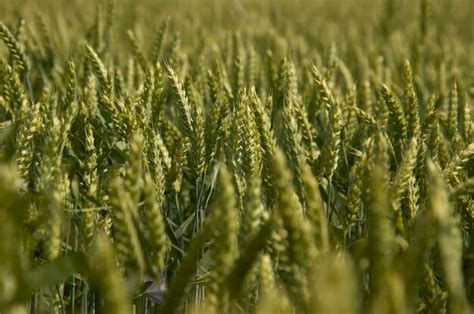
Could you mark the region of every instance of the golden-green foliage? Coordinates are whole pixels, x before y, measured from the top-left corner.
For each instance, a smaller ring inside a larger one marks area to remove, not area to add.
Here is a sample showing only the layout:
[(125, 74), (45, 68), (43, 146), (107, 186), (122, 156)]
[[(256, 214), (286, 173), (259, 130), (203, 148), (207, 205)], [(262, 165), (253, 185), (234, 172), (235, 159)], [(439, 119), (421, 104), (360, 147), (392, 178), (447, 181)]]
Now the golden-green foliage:
[(0, 313), (401, 313), (472, 313), (474, 301), (474, 129), (472, 120), (474, 93), (472, 0), (298, 0), (166, 1), (18, 0), (0, 2)]

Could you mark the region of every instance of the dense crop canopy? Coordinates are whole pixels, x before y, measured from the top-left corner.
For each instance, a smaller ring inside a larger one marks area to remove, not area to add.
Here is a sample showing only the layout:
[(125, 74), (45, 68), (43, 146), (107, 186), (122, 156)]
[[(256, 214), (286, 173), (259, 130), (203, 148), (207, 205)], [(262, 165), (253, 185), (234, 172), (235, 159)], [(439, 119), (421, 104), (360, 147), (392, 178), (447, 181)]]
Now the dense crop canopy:
[(472, 120), (474, 93), (473, 0), (199, 0), (102, 0), (4, 1), (0, 1), (0, 313), (308, 313), (433, 313), (472, 314), (474, 299), (474, 131)]

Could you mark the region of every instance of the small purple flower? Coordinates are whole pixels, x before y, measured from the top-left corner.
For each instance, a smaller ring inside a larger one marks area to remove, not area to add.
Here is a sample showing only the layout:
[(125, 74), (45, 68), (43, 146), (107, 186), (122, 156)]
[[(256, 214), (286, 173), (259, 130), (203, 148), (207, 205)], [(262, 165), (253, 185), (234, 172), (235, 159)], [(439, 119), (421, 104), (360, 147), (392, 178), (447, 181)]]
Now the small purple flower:
[(147, 295), (151, 302), (155, 303), (156, 304), (162, 304), (164, 299), (164, 296), (167, 290), (166, 277), (164, 276), (160, 276), (160, 278), (159, 282), (157, 282), (152, 278), (150, 276), (146, 276), (144, 281), (146, 288), (145, 294)]

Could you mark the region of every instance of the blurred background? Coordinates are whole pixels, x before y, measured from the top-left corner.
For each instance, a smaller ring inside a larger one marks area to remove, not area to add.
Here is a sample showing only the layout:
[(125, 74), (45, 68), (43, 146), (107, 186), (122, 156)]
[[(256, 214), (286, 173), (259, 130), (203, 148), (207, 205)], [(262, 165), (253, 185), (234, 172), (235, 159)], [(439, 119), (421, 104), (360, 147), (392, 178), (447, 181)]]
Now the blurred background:
[[(354, 41), (359, 42), (371, 36), (380, 35), (389, 42), (391, 38), (402, 35), (407, 39), (414, 35), (419, 23), (419, 1), (405, 0), (269, 0), (115, 0), (113, 16), (116, 40), (124, 40), (126, 30), (132, 29), (146, 47), (164, 19), (170, 16), (172, 29), (180, 32), (183, 46), (202, 43), (188, 39), (211, 34), (218, 44), (224, 35), (223, 30), (236, 31), (256, 37), (270, 35), (284, 42), (286, 37), (303, 38), (312, 48), (336, 40), (349, 44)], [(27, 21), (40, 16), (56, 43), (68, 47), (77, 41), (78, 30), (84, 30), (92, 25), (101, 6), (107, 6), (107, 1), (83, 0), (6, 0), (0, 2), (0, 20), (13, 25), (21, 16)], [(470, 44), (464, 46), (472, 50), (474, 35), (474, 23), (472, 17), (474, 13), (474, 0), (428, 0), (430, 11), (430, 18), (438, 36), (451, 36)]]

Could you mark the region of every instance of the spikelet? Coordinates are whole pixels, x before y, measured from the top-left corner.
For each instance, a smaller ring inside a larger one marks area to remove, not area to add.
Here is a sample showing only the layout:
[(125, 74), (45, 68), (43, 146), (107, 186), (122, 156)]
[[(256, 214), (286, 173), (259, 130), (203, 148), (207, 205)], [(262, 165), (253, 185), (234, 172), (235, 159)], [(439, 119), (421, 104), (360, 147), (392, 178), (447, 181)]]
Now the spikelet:
[[(438, 114), (435, 108), (435, 99), (432, 94), (427, 102), (426, 107), (426, 112), (424, 120), (421, 129), (421, 139), (418, 144), (419, 147), (417, 155), (417, 167), (416, 171), (417, 175), (420, 179), (424, 178), (426, 172), (424, 168), (425, 168), (426, 160), (428, 153), (428, 141), (430, 138), (433, 130), (432, 130), (435, 125), (438, 127), (438, 123), (437, 122), (438, 118)], [(424, 189), (425, 188), (421, 187), (420, 196), (424, 194)], [(436, 156), (433, 153), (432, 157)]]
[(474, 178), (470, 178), (465, 181), (459, 184), (451, 191), (449, 196), (450, 200), (454, 200), (462, 198), (471, 196), (474, 192)]
[(17, 118), (21, 118), (26, 109), (28, 102), (27, 100), (28, 98), (24, 89), (17, 74), (11, 67), (7, 66), (7, 78), (8, 82), (7, 89), (7, 95), (6, 99), (9, 100), (9, 108), (11, 112), (13, 117)]
[(284, 63), (285, 69), (285, 75), (284, 80), (282, 87), (283, 88), (285, 107), (290, 103), (296, 103), (298, 99), (298, 85), (296, 71), (294, 63), (290, 60)]
[[(408, 309), (406, 295), (405, 290), (406, 290), (404, 282), (402, 281), (402, 277), (397, 273), (393, 272), (388, 274), (387, 281), (387, 288), (389, 295), (388, 305), (393, 313), (408, 313)], [(385, 308), (384, 304), (380, 309), (376, 310), (378, 314)]]
[(83, 100), (80, 104), (80, 113), (85, 114), (92, 117), (95, 116), (98, 111), (98, 102), (96, 89), (97, 87), (96, 78), (91, 74), (86, 77), (85, 80), (84, 87), (82, 88)]
[(368, 183), (367, 197), (368, 223), (368, 251), (370, 262), (369, 270), (370, 282), (369, 313), (377, 313), (384, 308), (389, 307), (389, 293), (385, 286), (390, 274), (392, 266), (394, 250), (394, 232), (391, 225), (389, 214), (389, 202), (386, 176), (388, 167), (386, 152), (387, 148), (387, 140), (380, 133), (375, 140), (372, 158), (373, 166), (367, 174), (369, 178)]
[(342, 100), (341, 103), (342, 118), (344, 125), (342, 132), (342, 136), (341, 136), (344, 140), (344, 144), (349, 143), (351, 139), (353, 139), (356, 132), (358, 130), (357, 125), (357, 119), (356, 114), (349, 108), (353, 107), (357, 107), (356, 102), (357, 102), (356, 97), (356, 89), (357, 88), (353, 87)]
[(70, 61), (68, 64), (68, 66), (66, 78), (66, 87), (65, 96), (63, 102), (64, 110), (67, 112), (73, 105), (73, 104), (77, 99), (77, 84), (76, 71), (74, 62)]
[(146, 71), (147, 67), (147, 62), (144, 55), (139, 46), (135, 35), (133, 31), (129, 30), (128, 32), (127, 30), (127, 35), (132, 47), (134, 57), (143, 71)]
[(117, 268), (115, 256), (112, 246), (107, 237), (101, 234), (95, 238), (94, 244), (88, 257), (88, 267), (91, 273), (91, 280), (97, 287), (103, 299), (103, 312), (122, 314), (130, 313), (131, 309), (129, 302), (128, 303), (129, 297), (122, 281), (120, 273)]
[(145, 145), (146, 143), (145, 151), (145, 157), (147, 163), (143, 165), (149, 172), (152, 178), (156, 185), (164, 184), (164, 180), (165, 176), (169, 173), (171, 166), (171, 158), (169, 152), (162, 139), (160, 135), (155, 132), (151, 127), (146, 130)]
[(112, 36), (111, 31), (116, 21), (115, 8), (115, 0), (106, 0), (105, 5), (104, 3), (105, 8), (104, 27), (104, 39), (106, 47), (110, 46), (111, 36)]
[(131, 136), (130, 143), (128, 161), (128, 167), (126, 168), (125, 179), (125, 187), (129, 194), (132, 198), (133, 204), (138, 204), (140, 197), (140, 193), (143, 187), (143, 164), (144, 138), (142, 134), (136, 133)]
[(403, 70), (403, 77), (404, 97), (405, 109), (407, 125), (408, 125), (407, 132), (407, 138), (417, 137), (420, 129), (419, 115), (418, 108), (418, 100), (417, 96), (415, 92), (413, 81), (413, 76), (411, 66), (408, 60), (405, 60)]
[(248, 53), (247, 60), (248, 60), (247, 65), (247, 79), (249, 88), (254, 88), (257, 82), (258, 71), (259, 69), (259, 65), (254, 47), (252, 46), (248, 49)]
[(98, 52), (102, 52), (103, 51), (105, 47), (104, 38), (104, 30), (105, 28), (104, 21), (105, 23), (103, 6), (99, 3), (97, 3), (95, 8), (96, 10), (96, 14), (94, 18), (94, 22), (92, 26), (91, 27), (91, 33), (89, 37), (90, 37), (92, 44), (93, 48), (97, 50)]
[(224, 280), (233, 264), (237, 254), (236, 239), (238, 227), (238, 218), (236, 205), (234, 197), (234, 193), (231, 182), (231, 176), (224, 167), (221, 167), (219, 177), (219, 185), (222, 189), (214, 207), (211, 219), (214, 226), (213, 235), (214, 241), (212, 255), (213, 270), (211, 274), (211, 280), (206, 301), (207, 305), (206, 309), (211, 313), (217, 310), (225, 310), (228, 305), (226, 302), (226, 291), (223, 289), (225, 282)]
[(419, 188), (415, 175), (411, 175), (408, 180), (407, 193), (408, 215), (408, 219), (409, 221), (413, 219), (417, 214), (419, 212), (420, 206), (420, 195)]
[(295, 198), (295, 193), (292, 187), (292, 175), (288, 168), (286, 161), (280, 149), (276, 149), (273, 160), (273, 167), (276, 184), (279, 211), (282, 217), (285, 228), (289, 232), (290, 250), (289, 254), (291, 262), (301, 266), (305, 265), (306, 260), (305, 258), (306, 254), (311, 257), (313, 247), (311, 246), (312, 242), (307, 238), (309, 230), (308, 225), (302, 223), (303, 214), (302, 210), (298, 202)]
[(354, 80), (350, 71), (347, 65), (346, 64), (343, 60), (336, 56), (335, 59), (336, 66), (337, 70), (339, 70), (343, 77), (346, 89), (349, 91), (354, 90), (355, 88)]
[(55, 62), (54, 57), (54, 52), (52, 44), (52, 39), (50, 35), (47, 27), (44, 20), (41, 15), (35, 15), (35, 26), (37, 26), (39, 39), (38, 44), (44, 55), (45, 60), (44, 60), (47, 65), (50, 66), (54, 65)]
[(192, 241), (183, 260), (182, 261), (178, 270), (175, 274), (169, 286), (162, 309), (163, 313), (168, 313), (173, 314), (179, 312), (181, 309), (182, 303), (188, 289), (188, 285), (192, 282), (194, 276), (197, 268), (196, 260), (198, 260), (202, 252), (205, 243), (211, 235), (211, 227), (208, 222), (206, 222)]
[(178, 142), (177, 146), (175, 159), (174, 159), (169, 172), (167, 180), (167, 186), (177, 194), (181, 189), (183, 177), (183, 169), (185, 164), (187, 152), (189, 149), (189, 142), (183, 139)]
[(328, 227), (324, 208), (324, 204), (320, 194), (318, 183), (312, 173), (310, 167), (306, 164), (302, 164), (302, 179), (305, 191), (306, 216), (311, 225), (311, 229), (314, 235), (314, 242), (319, 250), (323, 253), (329, 251), (329, 242)]
[(61, 170), (62, 144), (61, 123), (53, 108), (43, 108), (44, 119), (42, 132), (44, 132), (44, 143), (42, 150), (40, 165), (38, 170), (39, 176), (36, 182), (36, 188), (38, 191), (45, 192), (51, 189), (56, 190), (59, 177)]
[(373, 127), (377, 126), (377, 123), (374, 117), (360, 108), (355, 106), (352, 106), (351, 109), (355, 114), (359, 120), (368, 125)]
[(48, 197), (48, 226), (46, 238), (46, 255), (47, 259), (51, 261), (56, 259), (59, 257), (61, 249), (61, 236), (62, 230), (61, 226), (62, 222), (60, 201), (57, 190)]
[(162, 67), (160, 63), (155, 63), (153, 72), (154, 76), (154, 84), (151, 99), (151, 123), (153, 127), (157, 127), (160, 123), (160, 119), (163, 113), (163, 108), (165, 99), (164, 86), (164, 75)]
[(425, 116), (421, 129), (421, 133), (425, 141), (427, 137), (430, 133), (438, 118), (438, 113), (435, 107), (435, 99), (434, 95), (431, 95), (426, 104), (425, 115)]
[(245, 202), (244, 209), (241, 216), (241, 236), (244, 243), (245, 243), (255, 235), (259, 228), (261, 223), (262, 217), (264, 210), (261, 197), (261, 180), (258, 174), (256, 172), (251, 179), (247, 187), (245, 198)]
[(461, 173), (465, 164), (474, 157), (474, 143), (472, 143), (454, 155), (444, 168), (443, 172), (444, 178), (445, 176), (450, 184), (455, 184), (459, 182)]
[(365, 80), (363, 83), (360, 97), (361, 99), (359, 107), (363, 110), (369, 114), (370, 114), (370, 110), (372, 109), (372, 96), (371, 85), (369, 81)]
[(165, 19), (162, 23), (157, 33), (154, 43), (152, 53), (152, 63), (156, 65), (158, 61), (159, 62), (163, 52), (164, 41), (168, 30), (169, 24), (169, 19)]
[[(359, 313), (359, 309), (357, 287), (357, 282), (352, 263), (348, 258), (332, 254), (325, 257), (315, 268), (312, 283), (312, 290), (313, 296), (311, 299), (311, 305), (312, 313)], [(345, 297), (340, 299), (341, 294)]]
[(356, 221), (361, 203), (363, 179), (365, 172), (367, 160), (367, 152), (363, 152), (361, 157), (355, 164), (351, 169), (351, 173), (352, 181), (347, 198), (347, 224), (350, 228)]
[(248, 287), (253, 280), (256, 280), (257, 273), (256, 264), (262, 250), (267, 244), (267, 242), (271, 237), (273, 230), (278, 219), (278, 215), (274, 212), (269, 219), (267, 214), (263, 216), (265, 221), (257, 233), (256, 232), (243, 248), (239, 257), (235, 262), (232, 269), (229, 273), (227, 279), (224, 280), (228, 287), (230, 299), (231, 301), (237, 298), (241, 292), (250, 294)]
[(181, 84), (177, 75), (174, 71), (172, 67), (168, 66), (167, 70), (175, 92), (177, 96), (177, 100), (180, 116), (182, 120), (185, 132), (189, 137), (192, 137), (193, 131), (193, 124), (192, 112), (191, 107), (188, 101), (188, 98), (184, 89)]
[(125, 86), (127, 91), (128, 90), (134, 90), (136, 85), (136, 75), (137, 77), (136, 70), (136, 65), (133, 58), (131, 56), (128, 60), (126, 68), (125, 80), (126, 84)]
[(423, 43), (426, 39), (426, 38), (429, 33), (430, 8), (431, 4), (430, 3), (431, 0), (421, 0), (420, 3), (420, 11), (419, 24), (420, 36)]
[(241, 39), (238, 34), (234, 34), (233, 38), (233, 48), (232, 55), (233, 59), (232, 68), (232, 85), (233, 97), (235, 101), (239, 101), (239, 97), (244, 88), (245, 84), (245, 62), (244, 57), (241, 51)]
[(288, 279), (288, 291), (296, 305), (300, 310), (304, 310), (308, 305), (309, 297), (309, 293), (304, 273), (309, 263), (315, 255), (315, 248), (311, 232), (310, 226), (303, 218), (303, 213), (292, 186), (292, 176), (286, 163), (285, 158), (280, 149), (276, 149), (273, 161), (273, 170), (275, 178), (278, 204), (278, 210), (283, 221), (283, 225), (288, 234), (288, 245), (287, 250), (290, 276)]
[(34, 104), (29, 113), (24, 115), (23, 119), (17, 122), (20, 124), (17, 132), (16, 147), (17, 145), (16, 164), (18, 169), (24, 179), (29, 183), (31, 179), (30, 172), (34, 157), (34, 138), (37, 134), (42, 124), (40, 113), (40, 103)]
[(423, 276), (427, 275), (425, 270), (421, 271), (418, 265), (425, 265), (430, 252), (434, 244), (435, 232), (434, 226), (426, 212), (422, 212), (413, 220), (414, 226), (412, 227), (413, 231), (413, 238), (410, 242), (407, 254), (407, 264), (404, 271), (405, 275), (405, 282), (410, 283), (406, 286), (407, 290), (407, 298), (409, 309), (412, 310), (415, 308), (418, 296), (416, 292), (421, 287)]
[(461, 135), (466, 143), (470, 141), (473, 137), (473, 130), (474, 132), (471, 116), (471, 106), (469, 102), (468, 103), (468, 98), (467, 93), (459, 103), (459, 107), (458, 110), (460, 114), (459, 121), (459, 127)]
[[(438, 126), (434, 136), (434, 140), (435, 146), (437, 149), (438, 157), (437, 161), (444, 167), (446, 167), (449, 161), (450, 157), (450, 152), (449, 141), (441, 131), (441, 120), (438, 124)], [(453, 142), (454, 140), (459, 137), (454, 137)]]
[(369, 113), (376, 117), (380, 125), (386, 129), (386, 125), (388, 120), (389, 112), (387, 107), (384, 102), (383, 96), (380, 89), (382, 85), (383, 67), (383, 58), (381, 57), (376, 59), (373, 61), (377, 61), (376, 66), (376, 72), (380, 74), (377, 76), (373, 74), (368, 77), (368, 83), (373, 95), (372, 106), (371, 108), (367, 109), (368, 113)]
[[(219, 90), (216, 95), (216, 97), (213, 101), (213, 104), (210, 110), (208, 119), (206, 121), (205, 129), (206, 159), (206, 163), (209, 164), (215, 157), (218, 152), (218, 148), (219, 144), (221, 138), (223, 138), (225, 125), (225, 117), (229, 109), (228, 100)], [(213, 97), (211, 92), (211, 97)]]
[(391, 133), (391, 140), (394, 146), (397, 159), (400, 160), (402, 154), (403, 146), (405, 140), (407, 135), (407, 124), (404, 113), (400, 104), (393, 93), (386, 85), (382, 84), (381, 88), (381, 93), (385, 103), (389, 111), (389, 121), (391, 124), (390, 135)]
[[(85, 163), (86, 167), (84, 177), (84, 183), (86, 187), (87, 191), (87, 195), (91, 197), (97, 197), (98, 182), (97, 169), (97, 156), (95, 148), (95, 142), (92, 125), (86, 120), (85, 131), (85, 150), (87, 154), (87, 159)], [(83, 215), (83, 226), (85, 241), (87, 248), (91, 244), (93, 239), (95, 230), (96, 214), (94, 211), (84, 211), (82, 217)], [(86, 201), (86, 208), (91, 206), (91, 202)]]
[(325, 107), (330, 107), (335, 104), (335, 100), (333, 95), (327, 84), (326, 80), (322, 76), (316, 66), (312, 65), (312, 71), (313, 79), (315, 83), (317, 90), (320, 96), (321, 101)]
[(173, 36), (173, 37), (169, 45), (169, 53), (168, 51), (169, 59), (169, 64), (171, 68), (175, 69), (178, 67), (179, 55), (179, 50), (181, 42), (181, 38), (178, 32), (176, 32)]
[[(278, 314), (285, 314), (294, 312), (294, 308), (291, 305), (288, 295), (282, 291), (278, 289), (273, 289), (263, 297), (263, 300), (258, 304), (256, 312), (258, 314), (265, 314), (269, 313)], [(279, 302), (275, 302), (276, 299)]]
[(264, 184), (267, 200), (267, 204), (269, 208), (273, 208), (275, 197), (273, 186), (274, 186), (273, 177), (270, 165), (276, 146), (274, 136), (269, 117), (265, 111), (263, 105), (260, 101), (254, 90), (251, 93), (251, 97), (250, 101), (254, 114), (260, 137), (260, 142), (262, 150), (262, 161), (263, 167), (262, 172), (263, 186)]
[(94, 73), (97, 77), (102, 88), (103, 88), (105, 96), (109, 96), (112, 88), (108, 73), (106, 68), (92, 47), (86, 44), (85, 46), (86, 54), (88, 60), (92, 66)]
[(303, 186), (302, 181), (302, 177), (300, 167), (300, 163), (305, 161), (305, 151), (302, 142), (301, 136), (298, 130), (297, 124), (291, 102), (285, 106), (283, 110), (284, 128), (285, 136), (286, 140), (284, 145), (285, 151), (287, 157), (290, 162), (291, 167), (294, 177), (294, 182), (295, 190), (304, 209), (305, 205), (304, 203), (305, 199)]
[(274, 290), (276, 286), (275, 277), (270, 256), (266, 254), (261, 254), (259, 261), (259, 293), (261, 296), (261, 298), (265, 298)]
[(271, 235), (267, 248), (269, 255), (274, 266), (275, 270), (282, 269), (288, 272), (289, 258), (287, 253), (288, 245), (288, 234), (287, 230), (283, 227), (283, 220), (278, 216), (274, 226), (274, 230)]
[(312, 65), (312, 74), (321, 103), (329, 112), (329, 129), (328, 133), (329, 135), (326, 139), (324, 144), (323, 151), (319, 159), (321, 159), (321, 167), (317, 176), (325, 175), (328, 179), (331, 182), (338, 163), (340, 144), (340, 137), (343, 125), (343, 120), (340, 103), (336, 100), (325, 79), (320, 73), (316, 66)]
[(396, 230), (403, 233), (405, 228), (403, 220), (402, 213), (400, 206), (402, 198), (408, 186), (409, 179), (413, 176), (413, 171), (416, 165), (417, 143), (416, 138), (412, 138), (407, 147), (405, 151), (404, 157), (402, 162), (397, 171), (393, 180), (391, 192), (392, 210), (394, 214), (396, 222)]
[(113, 126), (114, 130), (119, 137), (123, 139), (127, 139), (130, 134), (137, 131), (137, 122), (135, 117), (131, 110), (122, 102), (118, 100), (114, 102), (105, 96), (101, 96), (100, 100), (102, 105), (110, 112), (112, 116)]
[(302, 137), (302, 141), (305, 147), (304, 152), (307, 159), (309, 163), (315, 162), (319, 155), (319, 151), (315, 140), (316, 136), (316, 131), (310, 122), (303, 104), (299, 102), (294, 102), (294, 111), (295, 117), (298, 123), (298, 127), (301, 133)]
[[(219, 77), (220, 73), (218, 69), (214, 72), (210, 70), (207, 71), (207, 81), (209, 93), (209, 97), (211, 102), (213, 106), (213, 109), (216, 105), (219, 97), (223, 95), (222, 86), (222, 82)], [(212, 117), (214, 115), (211, 115), (211, 119)]]
[(20, 42), (25, 33), (25, 27), (26, 23), (24, 18), (23, 17), (19, 17), (16, 24), (14, 34), (15, 32), (15, 37), (16, 37)]
[(140, 273), (143, 274), (145, 267), (144, 257), (136, 227), (134, 221), (134, 213), (136, 210), (136, 205), (130, 192), (125, 188), (120, 180), (117, 179), (112, 183), (110, 199), (112, 208), (113, 219), (114, 241), (120, 259), (128, 269), (132, 269), (136, 266)]
[(6, 45), (8, 49), (12, 59), (14, 60), (14, 64), (17, 69), (19, 74), (22, 74), (28, 71), (28, 65), (27, 58), (23, 49), (15, 38), (6, 26), (0, 21), (0, 37)]
[(158, 276), (159, 272), (164, 269), (167, 250), (168, 246), (164, 219), (161, 210), (161, 205), (163, 201), (164, 192), (163, 185), (164, 184), (163, 179), (159, 180), (156, 185), (149, 174), (145, 174), (143, 196), (144, 194), (144, 209), (143, 209), (145, 220), (145, 224), (148, 230), (149, 236), (149, 244), (152, 250), (149, 267), (154, 275), (154, 276)]
[[(230, 172), (232, 177), (232, 182), (236, 195), (237, 206), (239, 210), (242, 210), (245, 183), (243, 175), (241, 175), (241, 164), (243, 149), (241, 137), (240, 132), (236, 132), (236, 128), (231, 128), (234, 130), (231, 130), (229, 124), (224, 131), (224, 137), (226, 144), (224, 150), (226, 158), (226, 165)], [(242, 126), (242, 119), (237, 118), (236, 117), (237, 121), (234, 126), (238, 125)]]
[(462, 272), (462, 239), (458, 219), (454, 214), (453, 210), (449, 201), (448, 196), (441, 172), (437, 165), (430, 161), (427, 166), (428, 174), (428, 213), (430, 217), (435, 225), (437, 236), (437, 244), (440, 255), (440, 261), (443, 269), (444, 279), (449, 298), (449, 309), (451, 313), (470, 313), (469, 304), (466, 297)]
[(453, 85), (450, 91), (449, 97), (449, 101), (447, 122), (447, 134), (450, 140), (451, 139), (452, 139), (458, 131), (458, 89), (456, 81), (454, 81)]
[(152, 95), (154, 87), (154, 75), (152, 70), (145, 71), (145, 75), (142, 92), (141, 93), (138, 100), (134, 106), (135, 111), (137, 118), (137, 122), (140, 126), (143, 131), (141, 132), (145, 134), (150, 126), (151, 121), (152, 117), (151, 105)]
[[(16, 170), (14, 166), (2, 163), (0, 166), (0, 219), (2, 222), (2, 228), (0, 228), (0, 236), (5, 240), (0, 242), (0, 254), (2, 258), (0, 261), (0, 275), (2, 279), (0, 287), (0, 307), (6, 310), (14, 302), (22, 288), (23, 274), (28, 270), (27, 265), (28, 262), (23, 253), (22, 236), (22, 225), (27, 213), (27, 204), (20, 194), (21, 189), (24, 184), (19, 174)], [(11, 239), (7, 242), (5, 239)]]
[(343, 120), (340, 103), (336, 102), (331, 104), (330, 105), (329, 113), (330, 119), (330, 126), (329, 128), (328, 137), (326, 138), (322, 153), (320, 157), (322, 165), (322, 170), (327, 179), (331, 182), (334, 174), (337, 168), (339, 159), (339, 154), (341, 147), (341, 134), (343, 127)]
[[(4, 106), (10, 103), (10, 96), (8, 82), (8, 78), (9, 72), (11, 68), (7, 63), (5, 60), (0, 60), (0, 77), (2, 78), (0, 81), (0, 89), (1, 93), (0, 94), (4, 100), (6, 104), (1, 104)], [(4, 107), (7, 109), (9, 108)]]
[(256, 174), (260, 176), (262, 160), (262, 153), (260, 147), (260, 138), (258, 128), (255, 117), (252, 111), (251, 106), (247, 103), (245, 107), (244, 119), (245, 119), (247, 126), (247, 132), (243, 132), (244, 140), (243, 158), (242, 163), (243, 171), (248, 185), (253, 178)]
[(430, 137), (428, 145), (429, 151), (430, 149), (430, 154), (434, 160), (440, 160), (440, 148), (441, 136), (439, 119), (437, 119), (434, 124)]
[[(163, 165), (168, 173), (171, 168), (172, 161), (171, 159), (169, 151), (164, 142), (160, 134), (156, 134), (156, 139), (152, 142), (156, 143), (157, 148), (159, 152), (159, 156), (161, 157)], [(157, 156), (158, 158), (158, 154), (154, 154)], [(155, 148), (151, 148), (149, 149), (153, 149)]]
[[(202, 101), (195, 87), (190, 83), (189, 91), (190, 90), (189, 95), (192, 95), (191, 100), (191, 104), (192, 125), (193, 133), (191, 138), (193, 147), (192, 150), (192, 156), (191, 160), (194, 170), (196, 177), (200, 177), (204, 175), (207, 169), (206, 161), (205, 159), (206, 155), (205, 134), (204, 110), (203, 108)], [(187, 81), (191, 82), (190, 80)]]

